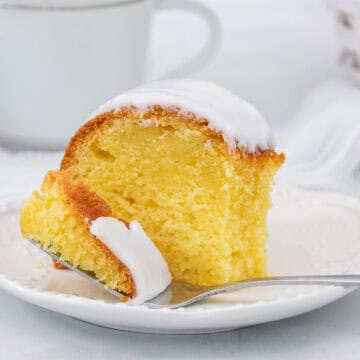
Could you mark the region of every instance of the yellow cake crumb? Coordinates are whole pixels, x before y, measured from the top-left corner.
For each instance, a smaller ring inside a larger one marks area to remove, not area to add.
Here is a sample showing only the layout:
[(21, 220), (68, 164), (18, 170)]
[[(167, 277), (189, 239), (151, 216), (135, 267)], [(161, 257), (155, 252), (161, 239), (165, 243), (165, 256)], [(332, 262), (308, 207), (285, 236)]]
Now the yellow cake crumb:
[(38, 259), (38, 261), (37, 259), (35, 263), (35, 267), (36, 269), (40, 269), (44, 268), (45, 264), (44, 264), (43, 260)]
[(82, 182), (109, 203), (118, 217), (139, 221), (165, 258), (174, 279), (196, 284), (213, 285), (255, 277), (265, 276), (267, 259), (265, 241), (267, 237), (266, 214), (271, 205), (270, 192), (274, 174), (284, 160), (284, 156), (271, 150), (249, 154), (241, 148), (231, 153), (220, 134), (210, 131), (204, 123), (187, 116), (157, 108), (144, 114), (131, 109), (120, 112), (102, 114), (82, 127), (72, 140), (65, 153), (61, 168), (69, 172), (74, 182)]

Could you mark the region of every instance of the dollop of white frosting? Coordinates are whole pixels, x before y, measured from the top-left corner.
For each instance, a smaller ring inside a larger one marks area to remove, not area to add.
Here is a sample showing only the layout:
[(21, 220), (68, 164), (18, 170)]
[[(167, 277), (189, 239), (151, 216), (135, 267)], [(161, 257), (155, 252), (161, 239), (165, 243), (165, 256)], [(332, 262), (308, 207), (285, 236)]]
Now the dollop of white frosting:
[(130, 301), (133, 304), (140, 304), (154, 297), (164, 291), (171, 282), (171, 276), (166, 262), (162, 255), (154, 244), (144, 231), (139, 222), (134, 221), (129, 224), (129, 228), (120, 220), (110, 217), (100, 217), (93, 221), (90, 227), (90, 232), (109, 248), (112, 253), (129, 269), (134, 280), (136, 288), (136, 297)]
[(135, 106), (144, 113), (149, 106), (158, 105), (165, 107), (178, 107), (184, 113), (194, 113), (197, 117), (207, 119), (209, 128), (221, 132), (231, 151), (238, 147), (245, 147), (248, 152), (254, 152), (259, 150), (274, 149), (274, 138), (268, 124), (259, 112), (247, 102), (223, 87), (204, 81), (189, 79), (176, 79), (174, 80), (166, 80), (149, 83), (130, 90), (108, 101), (97, 109), (91, 116), (91, 118), (102, 113), (119, 110), (124, 107)]

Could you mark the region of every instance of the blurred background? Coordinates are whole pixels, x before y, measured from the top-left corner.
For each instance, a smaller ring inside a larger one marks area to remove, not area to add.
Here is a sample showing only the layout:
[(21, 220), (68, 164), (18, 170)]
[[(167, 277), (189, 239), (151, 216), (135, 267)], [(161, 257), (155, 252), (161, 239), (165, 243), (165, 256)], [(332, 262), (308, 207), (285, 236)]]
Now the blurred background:
[[(335, 25), (336, 16), (324, 0), (258, 0), (254, 1), (250, 0), (201, 0), (218, 14), (223, 28), (223, 42), (215, 60), (198, 72), (195, 77), (214, 81), (229, 88), (252, 103), (260, 109), (273, 127), (280, 128), (288, 123), (297, 110), (308, 91), (314, 86), (338, 74), (338, 52)], [(153, 33), (155, 40), (152, 44), (150, 54), (166, 53), (163, 58), (157, 57), (154, 74), (162, 73), (163, 69), (176, 61), (180, 57), (171, 45), (174, 41), (192, 53), (204, 39), (206, 28), (201, 20), (195, 16), (191, 17), (186, 13), (173, 12), (173, 14), (160, 14), (154, 23)], [(163, 31), (170, 28), (174, 38), (169, 36), (170, 30)], [(168, 53), (167, 48), (171, 49)]]
[[(207, 40), (214, 43), (214, 49), (202, 63), (207, 63), (179, 73), (191, 76), (216, 82), (227, 87), (259, 108), (274, 128), (280, 130), (287, 126), (309, 89), (338, 73), (337, 63), (339, 57), (335, 32), (335, 12), (330, 10), (325, 0), (256, 0), (197, 1), (214, 12), (220, 22), (222, 33), (219, 47), (215, 38), (209, 38), (208, 27), (204, 19), (189, 6), (187, 1), (124, 1), (119, 1), (120, 6), (89, 9), (82, 10), (81, 5), (102, 4), (97, 1), (74, 1), (58, 0), (38, 1), (6, 0), (7, 4), (23, 4), (40, 6), (81, 4), (78, 11), (54, 11), (0, 7), (0, 40), (4, 53), (0, 61), (0, 76), (3, 80), (0, 84), (0, 91), (4, 94), (0, 100), (0, 141), (15, 149), (24, 145), (49, 148), (56, 143), (58, 149), (65, 145), (65, 139), (57, 140), (56, 136), (70, 120), (73, 124), (66, 133), (67, 139), (96, 107), (109, 98), (141, 82), (157, 79), (198, 52)], [(163, 7), (178, 6), (185, 8), (163, 11), (150, 11), (157, 3)], [(114, 58), (102, 63), (98, 53), (110, 54), (102, 58)], [(123, 17), (127, 17), (130, 23), (125, 25)], [(146, 11), (142, 9), (142, 4), (148, 4)], [(127, 67), (125, 74), (118, 69)], [(61, 114), (60, 119), (54, 119), (57, 113)], [(27, 132), (24, 137), (20, 134), (22, 130)], [(18, 122), (18, 128), (10, 130)], [(39, 137), (32, 133), (35, 128)], [(179, 71), (171, 74), (178, 77)]]
[[(0, 62), (0, 165), (8, 170), (0, 174), (0, 196), (28, 192), (39, 183), (42, 175), (49, 168), (56, 168), (63, 148), (72, 134), (100, 104), (123, 91), (140, 83), (161, 78), (166, 74), (198, 78), (215, 82), (228, 88), (257, 107), (264, 115), (277, 134), (279, 150), (286, 152), (287, 160), (278, 177), (278, 184), (321, 190), (328, 190), (360, 196), (360, 94), (359, 90), (360, 78), (360, 13), (358, 0), (276, 0), (201, 0), (195, 1), (183, 0), (119, 0), (119, 6), (105, 6), (108, 2), (77, 0), (2, 0), (0, 4), (0, 47), (3, 51)], [(202, 54), (196, 61), (192, 60), (197, 52)], [(66, 8), (53, 10), (51, 6)], [(193, 63), (184, 67), (187, 60)]]

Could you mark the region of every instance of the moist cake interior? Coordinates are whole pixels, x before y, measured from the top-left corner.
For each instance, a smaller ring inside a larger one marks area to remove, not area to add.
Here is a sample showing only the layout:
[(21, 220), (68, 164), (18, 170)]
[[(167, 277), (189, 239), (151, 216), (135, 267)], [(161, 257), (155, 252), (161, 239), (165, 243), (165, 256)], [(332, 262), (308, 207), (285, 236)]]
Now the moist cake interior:
[(271, 150), (246, 153), (246, 149), (239, 149), (231, 153), (220, 134), (208, 129), (206, 121), (196, 121), (190, 116), (181, 115), (158, 107), (144, 114), (131, 109), (119, 112), (102, 114), (79, 130), (66, 150), (61, 169), (68, 171), (73, 181), (83, 183), (109, 203), (117, 216), (131, 221), (138, 220), (166, 259), (174, 279), (196, 284), (209, 285), (221, 284), (246, 278), (266, 276), (266, 250), (265, 241), (267, 237), (266, 214), (271, 204), (270, 193), (274, 174), (285, 158)]

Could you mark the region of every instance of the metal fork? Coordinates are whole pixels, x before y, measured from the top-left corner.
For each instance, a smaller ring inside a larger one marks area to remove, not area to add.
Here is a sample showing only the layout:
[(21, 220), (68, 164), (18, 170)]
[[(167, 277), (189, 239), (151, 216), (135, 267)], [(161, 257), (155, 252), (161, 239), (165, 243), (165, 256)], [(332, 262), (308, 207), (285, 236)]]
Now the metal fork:
[[(351, 287), (354, 286), (360, 286), (360, 274), (337, 274), (333, 275), (313, 275), (277, 276), (240, 281), (216, 286), (204, 286), (194, 285), (176, 281), (173, 281), (164, 292), (143, 304), (151, 308), (162, 308), (164, 307), (174, 309), (187, 306), (193, 304), (211, 296), (227, 292), (248, 288), (264, 286), (281, 285), (330, 285)], [(105, 290), (120, 299), (127, 295), (107, 287), (95, 277), (93, 273), (85, 271), (74, 267), (49, 250), (40, 246), (35, 240), (27, 239), (33, 244), (49, 255), (67, 268), (78, 274), (82, 277)]]

